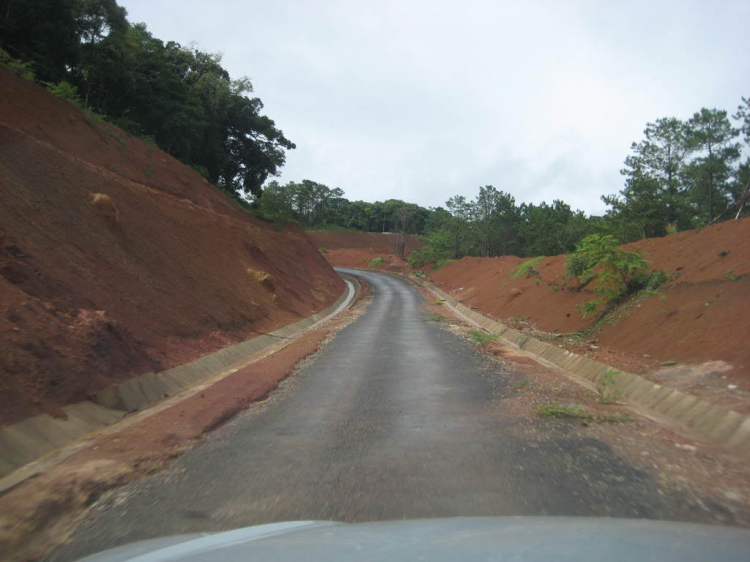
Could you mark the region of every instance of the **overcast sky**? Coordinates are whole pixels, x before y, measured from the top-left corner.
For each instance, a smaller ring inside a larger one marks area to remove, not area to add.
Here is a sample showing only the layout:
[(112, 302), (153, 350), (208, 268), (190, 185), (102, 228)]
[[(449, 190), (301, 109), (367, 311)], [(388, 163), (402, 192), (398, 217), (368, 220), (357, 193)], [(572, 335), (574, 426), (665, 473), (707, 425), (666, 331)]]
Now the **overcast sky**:
[(298, 148), (288, 153), (281, 182), (311, 179), (344, 190), (348, 199), (379, 200), (394, 198), (436, 207), (458, 193), (473, 199), (480, 185), (490, 184), (513, 195), (518, 203), (560, 200), (593, 214), (606, 209), (599, 196), (620, 191), (623, 182), (619, 170), (632, 142), (640, 140), (645, 123), (667, 115), (686, 119), (703, 106), (735, 111), (743, 96), (750, 96), (750, 61), (747, 28), (750, 17), (750, 0), (660, 1), (487, 1), (387, 0), (365, 1), (119, 0), (133, 23), (144, 22), (155, 36), (187, 45), (194, 41), (200, 50), (223, 53), (223, 64), (233, 77), (249, 76), (269, 115)]

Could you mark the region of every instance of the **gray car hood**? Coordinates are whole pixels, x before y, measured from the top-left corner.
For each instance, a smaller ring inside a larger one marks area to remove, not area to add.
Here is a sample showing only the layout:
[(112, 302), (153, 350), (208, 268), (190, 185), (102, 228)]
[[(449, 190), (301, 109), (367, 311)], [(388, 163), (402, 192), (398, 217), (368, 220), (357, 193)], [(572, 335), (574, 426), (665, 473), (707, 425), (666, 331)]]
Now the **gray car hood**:
[(382, 561), (484, 561), (543, 562), (568, 561), (582, 562), (651, 561), (750, 561), (750, 531), (740, 528), (644, 520), (560, 517), (478, 517), (472, 518), (431, 519), (344, 524), (321, 521), (302, 521), (268, 524), (212, 534), (170, 537), (131, 544), (85, 558), (87, 562), (232, 561)]

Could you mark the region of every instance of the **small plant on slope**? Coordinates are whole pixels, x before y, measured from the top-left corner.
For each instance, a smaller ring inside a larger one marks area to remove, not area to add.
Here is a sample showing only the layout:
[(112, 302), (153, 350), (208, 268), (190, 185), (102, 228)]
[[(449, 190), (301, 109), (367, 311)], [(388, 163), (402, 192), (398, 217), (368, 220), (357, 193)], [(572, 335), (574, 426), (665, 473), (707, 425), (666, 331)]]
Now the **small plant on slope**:
[(597, 386), (598, 400), (600, 403), (609, 404), (615, 404), (619, 402), (623, 394), (623, 389), (618, 385), (617, 377), (620, 373), (620, 371), (614, 370), (608, 370), (602, 377)]
[(528, 278), (540, 274), (536, 268), (536, 267), (541, 261), (545, 256), (540, 256), (524, 262), (519, 265), (511, 272), (510, 277), (512, 278), (516, 278), (524, 275)]
[(478, 330), (470, 330), (469, 335), (476, 344), (483, 350), (485, 350), (486, 346), (491, 342), (498, 338), (498, 334), (493, 333), (489, 334), (485, 332)]

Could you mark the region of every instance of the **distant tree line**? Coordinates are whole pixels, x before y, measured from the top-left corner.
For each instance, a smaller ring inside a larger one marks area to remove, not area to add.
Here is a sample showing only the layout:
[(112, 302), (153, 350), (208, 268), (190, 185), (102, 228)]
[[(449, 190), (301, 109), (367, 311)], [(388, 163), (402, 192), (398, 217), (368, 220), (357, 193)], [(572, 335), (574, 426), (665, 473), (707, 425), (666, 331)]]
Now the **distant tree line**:
[(601, 197), (609, 207), (604, 216), (587, 216), (559, 200), (538, 205), (516, 203), (512, 196), (491, 186), (480, 187), (478, 194), (472, 201), (461, 195), (449, 199), (444, 207), (433, 208), (425, 223), (426, 245), (411, 257), (414, 265), (466, 256), (496, 256), (512, 254), (524, 257), (572, 253), (588, 235), (598, 234), (621, 243), (625, 243), (707, 225), (717, 221), (750, 216), (750, 158), (746, 155), (750, 142), (750, 99), (744, 99), (733, 117), (737, 124), (733, 125), (727, 111), (703, 108), (686, 121), (671, 117), (659, 119), (646, 125), (644, 139), (632, 145), (623, 170), (626, 185), (619, 194)]
[(276, 175), (285, 161), (285, 151), (295, 147), (262, 111), (261, 99), (250, 97), (252, 86), (248, 78), (232, 79), (221, 65), (221, 56), (154, 37), (142, 23), (128, 23), (126, 10), (114, 0), (0, 0), (0, 61), (26, 77), (46, 85), (53, 93), (105, 118), (131, 133), (151, 140), (168, 153), (196, 169), (212, 182), (234, 195), (252, 193), (258, 195), (268, 177)]
[(344, 229), (371, 232), (398, 232), (406, 234), (425, 234), (427, 221), (433, 211), (415, 204), (393, 199), (380, 202), (350, 201), (344, 197), (344, 191), (339, 188), (331, 188), (308, 179), (301, 182), (292, 182), (282, 185), (276, 181), (269, 182), (264, 188), (262, 197), (255, 200), (254, 207), (259, 215), (269, 220), (295, 220), (307, 229)]

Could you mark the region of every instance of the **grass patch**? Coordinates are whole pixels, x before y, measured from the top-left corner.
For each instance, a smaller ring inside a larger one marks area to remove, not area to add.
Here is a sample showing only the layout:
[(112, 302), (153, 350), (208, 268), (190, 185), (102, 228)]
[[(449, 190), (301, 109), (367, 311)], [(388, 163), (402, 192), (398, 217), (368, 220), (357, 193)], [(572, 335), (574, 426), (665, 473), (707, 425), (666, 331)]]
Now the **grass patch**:
[(525, 388), (528, 384), (530, 380), (521, 380), (523, 381), (518, 381), (511, 384), (511, 388), (514, 389), (521, 389)]
[(327, 248), (325, 247), (322, 247), (318, 248), (318, 250), (320, 253), (325, 254), (327, 253)]
[(617, 370), (608, 370), (603, 376), (597, 385), (598, 401), (604, 404), (614, 404), (619, 403), (623, 395), (623, 391), (617, 380), (617, 375), (621, 374), (621, 372)]
[(431, 321), (440, 322), (441, 322), (446, 319), (446, 317), (442, 315), (433, 315), (430, 319)]
[(572, 419), (595, 423), (617, 423), (630, 421), (632, 417), (628, 414), (595, 414), (586, 410), (579, 406), (573, 407), (564, 406), (554, 403), (549, 403), (542, 406), (537, 409), (537, 414), (542, 417), (548, 417), (562, 419)]
[(372, 269), (386, 262), (384, 257), (379, 257), (377, 258), (372, 259), (368, 267)]
[(469, 335), (474, 342), (483, 350), (485, 349), (487, 345), (498, 338), (498, 334), (492, 333), (488, 333), (478, 330), (470, 330)]
[(723, 274), (723, 278), (730, 281), (738, 281), (740, 278), (740, 276), (736, 275), (733, 270), (728, 270), (727, 272)]
[(539, 274), (538, 269), (537, 271), (536, 266), (540, 263), (544, 256), (540, 256), (522, 263), (515, 268), (510, 275), (511, 278), (517, 278), (524, 275), (528, 278)]

